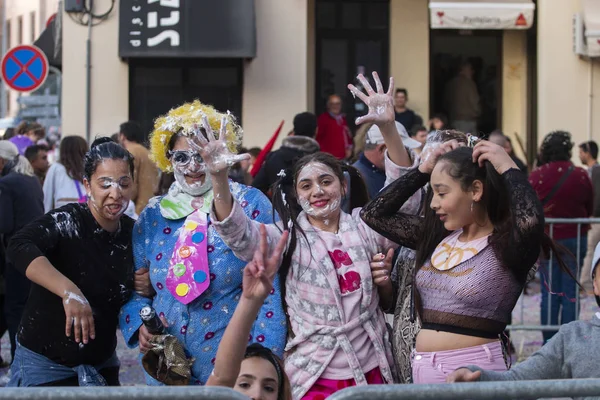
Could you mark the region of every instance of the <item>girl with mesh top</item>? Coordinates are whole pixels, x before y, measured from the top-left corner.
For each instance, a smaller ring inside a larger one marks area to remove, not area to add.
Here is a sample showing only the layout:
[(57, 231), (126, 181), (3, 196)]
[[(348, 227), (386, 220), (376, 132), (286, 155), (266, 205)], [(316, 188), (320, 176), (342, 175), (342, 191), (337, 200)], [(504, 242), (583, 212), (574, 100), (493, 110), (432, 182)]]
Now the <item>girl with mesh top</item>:
[[(412, 357), (413, 379), (415, 383), (443, 383), (450, 372), (466, 364), (474, 364), (489, 370), (500, 371), (507, 369), (500, 338), (529, 274), (543, 246), (547, 250), (553, 248), (551, 240), (545, 236), (543, 210), (535, 192), (509, 155), (501, 147), (483, 140), (472, 148), (450, 141), (437, 148), (418, 168), (409, 172), (388, 187), (362, 210), (361, 217), (374, 230), (405, 247), (416, 249), (415, 302), (423, 327), (416, 337), (416, 347)], [(399, 210), (410, 197), (429, 182), (430, 188), (423, 216), (408, 215)], [(565, 263), (557, 256), (562, 267)]]

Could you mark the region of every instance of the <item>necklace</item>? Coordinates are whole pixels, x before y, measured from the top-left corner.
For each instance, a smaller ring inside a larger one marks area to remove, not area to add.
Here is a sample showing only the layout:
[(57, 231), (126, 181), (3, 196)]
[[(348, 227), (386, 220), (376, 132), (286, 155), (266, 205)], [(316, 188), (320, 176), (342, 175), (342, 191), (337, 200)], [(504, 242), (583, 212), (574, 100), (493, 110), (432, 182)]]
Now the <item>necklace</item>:
[(453, 242), (452, 246), (444, 252), (445, 256), (443, 263), (446, 263), (451, 256), (454, 252), (457, 244), (458, 242), (458, 238), (460, 237), (460, 233), (459, 235), (457, 235)]
[(461, 263), (466, 259), (478, 254), (479, 251), (473, 242), (477, 241), (478, 239), (466, 242), (459, 242), (459, 238), (462, 233), (461, 230), (450, 242), (440, 243), (434, 252), (430, 262), (434, 268), (443, 271), (448, 270)]

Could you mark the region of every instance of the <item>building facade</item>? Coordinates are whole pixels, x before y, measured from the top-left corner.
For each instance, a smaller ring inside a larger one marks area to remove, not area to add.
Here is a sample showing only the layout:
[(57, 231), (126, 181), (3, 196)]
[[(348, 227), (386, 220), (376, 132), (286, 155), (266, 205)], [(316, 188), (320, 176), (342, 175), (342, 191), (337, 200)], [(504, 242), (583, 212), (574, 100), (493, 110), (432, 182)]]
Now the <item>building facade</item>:
[[(454, 0), (254, 0), (238, 0), (251, 4), (245, 11), (234, 6), (234, 0), (222, 0), (223, 6), (213, 8), (210, 1), (162, 0), (149, 6), (146, 1), (121, 2), (90, 30), (63, 13), (62, 34), (63, 57), (62, 116), (64, 134), (85, 135), (87, 123), (86, 102), (90, 98), (89, 133), (93, 135), (114, 133), (121, 122), (130, 119), (139, 120), (148, 132), (156, 116), (183, 102), (196, 98), (237, 114), (245, 130), (244, 144), (248, 146), (264, 146), (281, 121), (286, 120), (283, 132), (290, 131), (293, 115), (302, 111), (323, 112), (326, 97), (334, 92), (342, 95), (348, 117), (354, 117), (354, 100), (345, 87), (360, 70), (379, 71), (382, 76), (394, 76), (397, 87), (407, 88), (410, 106), (426, 121), (433, 114), (444, 111), (444, 88), (461, 60), (469, 59), (474, 67), (482, 105), (480, 128), (484, 133), (499, 127), (512, 138), (518, 153), (532, 161), (539, 143), (545, 134), (556, 129), (569, 130), (577, 142), (600, 137), (600, 103), (593, 98), (600, 86), (600, 63), (574, 52), (574, 15), (580, 14), (589, 34), (597, 11), (588, 5), (591, 0)], [(86, 44), (89, 35), (91, 43), (91, 83), (87, 92)], [(94, 12), (99, 15), (110, 9), (112, 0), (96, 0)], [(11, 38), (17, 33), (11, 22)], [(169, 32), (181, 35), (176, 41)]]

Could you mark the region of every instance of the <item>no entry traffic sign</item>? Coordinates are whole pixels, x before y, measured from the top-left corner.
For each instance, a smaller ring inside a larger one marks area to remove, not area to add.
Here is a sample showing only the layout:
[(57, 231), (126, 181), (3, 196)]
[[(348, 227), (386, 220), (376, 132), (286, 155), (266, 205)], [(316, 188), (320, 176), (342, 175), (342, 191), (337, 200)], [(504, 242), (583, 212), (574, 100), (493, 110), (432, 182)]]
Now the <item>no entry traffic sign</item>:
[(46, 79), (48, 74), (48, 61), (44, 53), (37, 46), (24, 45), (15, 47), (9, 50), (2, 59), (1, 68), (2, 80), (12, 89), (21, 92), (27, 92), (32, 91), (40, 87)]

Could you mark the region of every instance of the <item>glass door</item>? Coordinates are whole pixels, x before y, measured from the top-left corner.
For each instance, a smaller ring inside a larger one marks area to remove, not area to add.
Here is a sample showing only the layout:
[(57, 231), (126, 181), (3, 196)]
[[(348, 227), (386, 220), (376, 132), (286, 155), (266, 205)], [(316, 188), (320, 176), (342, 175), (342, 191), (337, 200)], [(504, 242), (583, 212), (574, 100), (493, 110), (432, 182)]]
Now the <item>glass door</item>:
[(210, 104), (220, 111), (231, 111), (241, 124), (242, 100), (242, 89), (243, 73), (241, 60), (191, 59), (131, 59), (130, 64), (130, 119), (137, 121), (141, 125), (144, 132), (149, 135), (153, 128), (153, 122), (157, 117), (182, 104), (197, 99), (206, 104)]
[(363, 103), (352, 96), (346, 87), (348, 83), (354, 82), (358, 72), (363, 73), (370, 79), (371, 71), (378, 71), (383, 82), (387, 82), (389, 71), (389, 0), (316, 0), (316, 97), (315, 102), (317, 115), (325, 111), (327, 98), (334, 93), (342, 98), (343, 106), (350, 128), (354, 130), (354, 119), (366, 111)]

